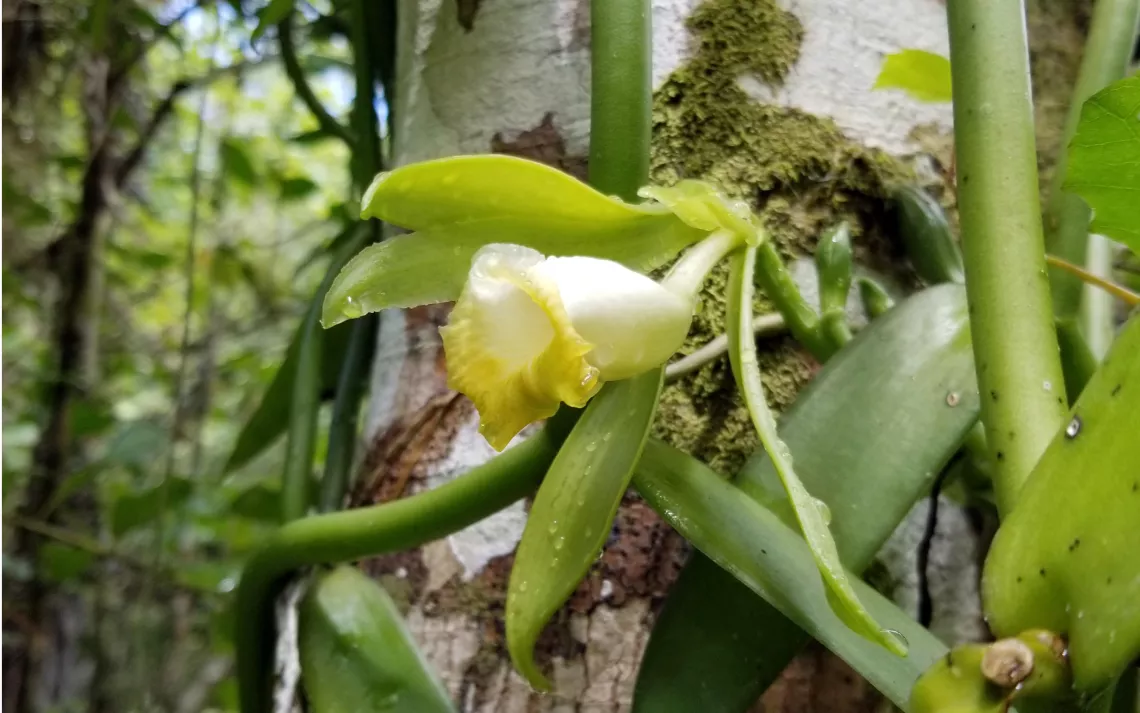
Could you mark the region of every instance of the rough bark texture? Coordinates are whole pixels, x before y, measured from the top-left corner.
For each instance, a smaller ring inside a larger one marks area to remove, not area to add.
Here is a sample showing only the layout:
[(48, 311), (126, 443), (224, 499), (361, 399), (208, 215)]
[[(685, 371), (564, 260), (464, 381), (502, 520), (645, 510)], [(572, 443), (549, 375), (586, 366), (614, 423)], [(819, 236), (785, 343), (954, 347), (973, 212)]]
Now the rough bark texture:
[[(884, 54), (909, 46), (946, 53), (945, 4), (940, 0), (851, 3), (844, 0), (793, 0), (784, 8), (768, 0), (657, 0), (654, 4), (654, 179), (665, 182), (691, 176), (713, 179), (725, 190), (755, 202), (789, 260), (808, 256), (821, 227), (841, 216), (854, 222), (858, 258), (903, 286), (916, 284), (883, 222), (886, 183), (911, 172), (938, 190), (951, 173), (948, 106), (919, 104), (898, 93), (870, 91)], [(511, 670), (505, 651), (502, 616), (512, 553), (525, 523), (527, 505), (520, 502), (482, 523), (414, 552), (373, 559), (362, 565), (403, 602), (413, 631), (464, 711), (622, 711), (629, 706), (637, 666), (656, 611), (687, 554), (687, 545), (634, 496), (626, 497), (603, 555), (543, 636), (537, 656), (550, 670), (557, 694), (537, 695)], [(589, 1), (407, 0), (400, 4), (396, 164), (453, 154), (494, 151), (526, 156), (582, 176), (588, 137)], [(446, 306), (383, 314), (366, 432), (372, 441), (354, 499), (357, 504), (386, 500), (443, 482), (493, 454), (476, 430), (477, 418), (468, 401), (449, 392), (437, 329), (446, 319)], [(981, 529), (962, 507), (942, 497), (935, 522), (929, 519), (929, 502), (920, 503), (883, 552), (874, 580), (917, 615), (926, 609), (933, 629), (949, 642), (985, 636), (976, 596)], [(724, 363), (717, 361), (667, 389), (655, 434), (726, 472), (736, 468), (756, 445)], [(766, 711), (872, 711), (882, 702), (841, 662), (814, 645), (797, 658), (755, 708)], [(819, 365), (788, 339), (763, 344), (762, 366), (774, 406), (785, 407)], [(723, 275), (714, 275), (686, 349), (692, 350), (723, 329)], [(1081, 36), (1073, 4), (1042, 0), (1052, 19)], [(1070, 68), (1074, 55), (1038, 44), (1037, 54)], [(920, 576), (918, 551), (928, 550), (928, 570)], [(1068, 91), (1064, 80), (1049, 102)]]

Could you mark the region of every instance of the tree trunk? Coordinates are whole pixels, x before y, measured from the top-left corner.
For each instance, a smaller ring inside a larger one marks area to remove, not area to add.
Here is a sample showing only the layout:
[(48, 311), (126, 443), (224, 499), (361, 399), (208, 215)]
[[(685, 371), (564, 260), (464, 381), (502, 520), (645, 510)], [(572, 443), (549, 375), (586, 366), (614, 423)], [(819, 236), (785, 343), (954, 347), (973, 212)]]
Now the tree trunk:
[[(884, 219), (888, 183), (913, 174), (953, 206), (949, 104), (920, 104), (899, 92), (871, 91), (885, 53), (913, 47), (948, 54), (944, 1), (916, 0), (852, 3), (847, 0), (791, 0), (788, 9), (766, 0), (654, 0), (654, 111), (653, 179), (665, 183), (684, 177), (704, 178), (755, 204), (789, 261), (809, 255), (820, 230), (842, 217), (853, 223), (859, 261), (907, 288), (917, 284)], [(634, 495), (626, 496), (605, 552), (538, 643), (538, 659), (549, 666), (557, 693), (537, 695), (512, 671), (505, 649), (502, 616), (512, 554), (525, 524), (527, 503), (519, 503), (458, 534), (415, 551), (373, 559), (363, 566), (407, 606), (411, 628), (463, 711), (626, 711), (652, 620), (688, 551), (684, 542)], [(501, 152), (534, 158), (582, 177), (589, 143), (589, 0), (403, 0), (399, 8), (393, 163), (397, 165), (454, 154)], [(438, 485), (494, 454), (476, 430), (478, 418), (469, 402), (448, 390), (438, 328), (448, 318), (446, 305), (383, 314), (366, 434), (370, 443), (354, 495), (354, 504), (377, 502)], [(951, 640), (983, 636), (976, 602), (977, 530), (960, 507), (942, 498), (937, 522), (928, 522), (929, 504), (921, 502), (883, 553), (895, 599), (917, 614), (925, 597), (935, 631)], [(654, 434), (725, 472), (734, 471), (757, 446), (745, 413), (734, 396), (724, 359), (667, 386)], [(814, 646), (796, 660), (763, 699), (763, 710), (870, 711), (879, 698), (843, 664)], [(761, 364), (774, 407), (785, 408), (818, 365), (789, 338), (763, 341)], [(685, 350), (692, 350), (723, 329), (723, 274), (714, 274)], [(1075, 27), (1080, 14), (1071, 3), (1041, 2), (1057, 9), (1053, 22)], [(920, 548), (930, 551), (928, 572), (916, 572)], [(1075, 58), (1064, 50), (1049, 54), (1070, 68)], [(1069, 79), (1060, 78), (1054, 97), (1067, 93)], [(799, 269), (809, 292), (811, 269)]]

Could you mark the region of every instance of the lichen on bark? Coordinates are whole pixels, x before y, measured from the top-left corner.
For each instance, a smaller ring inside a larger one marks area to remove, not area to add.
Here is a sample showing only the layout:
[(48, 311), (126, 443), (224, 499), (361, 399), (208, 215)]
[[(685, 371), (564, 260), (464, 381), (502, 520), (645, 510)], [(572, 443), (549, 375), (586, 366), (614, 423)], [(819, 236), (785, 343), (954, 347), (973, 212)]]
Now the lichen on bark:
[[(804, 30), (798, 19), (771, 0), (708, 0), (691, 15), (687, 24), (696, 42), (692, 58), (669, 76), (654, 96), (651, 178), (655, 183), (670, 184), (687, 177), (710, 181), (728, 195), (751, 201), (785, 257), (792, 259), (812, 253), (819, 232), (841, 219), (851, 223), (859, 259), (894, 272), (894, 250), (881, 227), (887, 187), (909, 172), (897, 159), (849, 140), (832, 121), (796, 109), (760, 102), (739, 86), (740, 77), (751, 76), (775, 87), (781, 84), (797, 60)], [(721, 473), (733, 472), (757, 444), (725, 360), (721, 359), (665, 388), (654, 435), (704, 460)], [(815, 362), (787, 338), (764, 343), (759, 359), (770, 401), (777, 408), (786, 407), (814, 372)], [(700, 307), (683, 353), (690, 352), (724, 330), (724, 289), (727, 272), (722, 267), (713, 273), (701, 296)], [(761, 294), (755, 306), (761, 312), (771, 308)]]

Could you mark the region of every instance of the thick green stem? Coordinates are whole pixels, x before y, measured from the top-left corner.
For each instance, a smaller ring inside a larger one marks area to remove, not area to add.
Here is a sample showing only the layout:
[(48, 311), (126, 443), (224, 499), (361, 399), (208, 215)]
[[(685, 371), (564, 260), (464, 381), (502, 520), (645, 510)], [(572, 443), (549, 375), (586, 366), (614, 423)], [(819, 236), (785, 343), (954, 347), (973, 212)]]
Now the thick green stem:
[[(1087, 236), (1091, 210), (1081, 198), (1062, 189), (1067, 169), (1067, 146), (1075, 132), (1084, 102), (1096, 92), (1125, 75), (1128, 68), (1140, 18), (1140, 0), (1097, 0), (1080, 69), (1067, 116), (1063, 143), (1057, 159), (1046, 211), (1046, 244), (1048, 252), (1072, 264), (1087, 266), (1094, 273), (1107, 275), (1112, 256), (1103, 238)], [(1110, 316), (1103, 310), (1083, 310), (1082, 306), (1100, 297), (1092, 297), (1078, 278), (1061, 270), (1054, 269), (1049, 272), (1055, 312), (1059, 320), (1079, 320), (1083, 334), (1095, 346), (1093, 352), (1101, 357), (1111, 340), (1112, 326)]]
[(236, 637), (237, 669), (242, 713), (264, 713), (269, 710), (274, 642), (274, 600), (289, 573), (306, 566), (346, 562), (372, 555), (410, 549), (451, 534), (494, 513), (534, 491), (563, 441), (572, 415), (564, 411), (535, 436), (443, 486), (392, 503), (303, 518), (283, 526), (255, 552), (244, 568), (235, 603), (237, 627)]
[(652, 100), (650, 0), (591, 0), (591, 135), (589, 161), (589, 181), (597, 190), (631, 201), (637, 200), (636, 193), (648, 180), (650, 126)]
[(1066, 403), (1044, 258), (1024, 7), (1019, 0), (948, 0), (960, 217), (974, 351), (988, 446), (995, 459), (995, 489), (1000, 512), (1009, 513), (1026, 478), (1065, 417)]

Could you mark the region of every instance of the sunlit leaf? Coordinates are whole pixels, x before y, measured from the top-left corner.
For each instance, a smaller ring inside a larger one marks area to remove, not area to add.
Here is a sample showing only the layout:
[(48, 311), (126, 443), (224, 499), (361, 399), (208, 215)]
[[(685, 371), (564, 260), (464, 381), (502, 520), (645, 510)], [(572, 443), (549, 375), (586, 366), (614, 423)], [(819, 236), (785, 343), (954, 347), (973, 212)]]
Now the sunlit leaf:
[(913, 683), (926, 668), (947, 651), (945, 645), (898, 607), (856, 577), (851, 578), (852, 588), (874, 619), (908, 643), (908, 655), (902, 658), (855, 632), (835, 612), (813, 556), (803, 538), (763, 506), (696, 460), (669, 446), (650, 440), (635, 471), (634, 485), (649, 504), (692, 544), (845, 661), (868, 682), (897, 705), (905, 707)]
[(1083, 106), (1075, 135), (1069, 146), (1069, 160), (1064, 189), (1080, 195), (1091, 207), (1093, 214), (1090, 230), (1126, 244), (1133, 252), (1140, 253), (1140, 157), (1140, 74), (1114, 83), (1089, 98)]
[(258, 14), (258, 23), (250, 39), (255, 42), (261, 37), (270, 26), (278, 24), (286, 18), (293, 9), (293, 0), (270, 0), (269, 4), (262, 9)]
[(515, 558), (509, 585), (506, 612), (507, 645), (514, 665), (535, 688), (546, 689), (550, 687), (534, 661), (533, 649), (543, 628), (577, 586), (596, 559), (611, 530), (613, 518), (627, 488), (650, 427), (661, 387), (662, 369), (656, 369), (635, 378), (609, 383), (590, 403), (556, 457), (536, 495)]
[(951, 66), (948, 58), (928, 51), (915, 49), (905, 49), (886, 56), (882, 68), (873, 89), (902, 89), (915, 99), (925, 102), (948, 102), (952, 101)]
[(837, 613), (854, 630), (898, 655), (905, 655), (906, 649), (874, 620), (857, 597), (843, 568), (836, 545), (828, 526), (831, 517), (829, 507), (809, 492), (793, 468), (793, 454), (778, 434), (776, 420), (767, 403), (758, 364), (752, 326), (752, 312), (756, 248), (749, 248), (733, 256), (733, 271), (727, 296), (728, 310), (726, 321), (729, 340), (732, 370), (760, 439), (779, 476), (798, 523), (826, 583)]
[[(796, 456), (795, 468), (807, 488), (828, 504), (832, 513), (831, 527), (843, 565), (857, 572), (864, 570), (913, 504), (927, 493), (933, 477), (953, 454), (966, 430), (975, 422), (979, 411), (964, 289), (956, 285), (944, 285), (917, 293), (871, 324), (825, 365), (780, 421), (781, 436)], [(803, 630), (703, 555), (695, 552), (674, 584), (654, 627), (638, 676), (633, 705), (636, 713), (731, 713), (749, 708), (810, 638)], [(797, 525), (770, 459), (761, 448), (748, 462), (734, 481), (741, 490), (772, 510), (791, 528)], [(953, 408), (946, 403), (949, 393), (958, 394)]]

